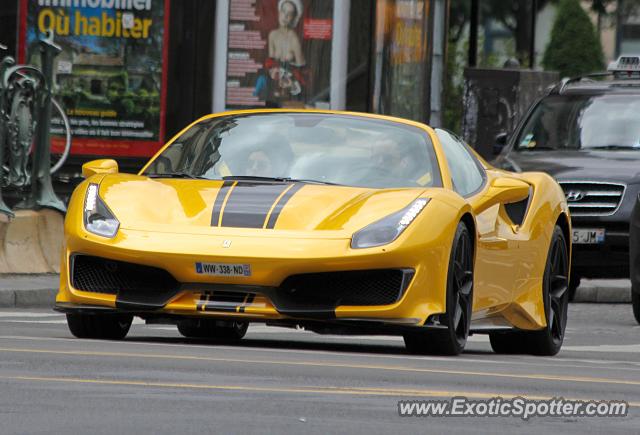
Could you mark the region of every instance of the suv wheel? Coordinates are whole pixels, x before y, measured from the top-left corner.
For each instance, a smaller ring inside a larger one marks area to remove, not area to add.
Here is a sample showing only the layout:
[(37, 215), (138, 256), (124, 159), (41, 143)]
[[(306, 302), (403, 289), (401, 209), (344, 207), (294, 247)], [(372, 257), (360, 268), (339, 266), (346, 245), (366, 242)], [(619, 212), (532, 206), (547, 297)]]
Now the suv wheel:
[(638, 289), (632, 288), (632, 302), (633, 312), (636, 320), (640, 325), (640, 289)]

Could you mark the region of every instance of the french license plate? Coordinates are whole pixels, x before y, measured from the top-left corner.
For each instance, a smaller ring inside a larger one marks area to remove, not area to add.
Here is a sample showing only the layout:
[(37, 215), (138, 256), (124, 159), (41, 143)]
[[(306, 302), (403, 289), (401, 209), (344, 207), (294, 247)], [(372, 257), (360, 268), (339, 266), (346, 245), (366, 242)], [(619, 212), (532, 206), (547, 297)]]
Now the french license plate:
[(600, 244), (604, 243), (605, 239), (605, 229), (573, 229), (572, 240), (574, 244)]
[(249, 264), (239, 264), (217, 263), (210, 263), (196, 262), (195, 265), (196, 273), (205, 275), (216, 276), (242, 276), (246, 277), (251, 276), (251, 268)]

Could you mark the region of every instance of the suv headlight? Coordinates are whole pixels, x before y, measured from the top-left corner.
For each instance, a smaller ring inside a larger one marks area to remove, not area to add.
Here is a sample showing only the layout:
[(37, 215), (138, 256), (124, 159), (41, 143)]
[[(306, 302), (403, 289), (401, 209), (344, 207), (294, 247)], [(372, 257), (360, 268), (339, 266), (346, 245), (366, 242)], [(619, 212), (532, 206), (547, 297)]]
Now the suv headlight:
[(87, 231), (100, 236), (110, 238), (115, 236), (119, 227), (119, 222), (98, 195), (99, 186), (96, 184), (90, 184), (86, 192), (83, 215), (84, 226)]
[(429, 198), (419, 198), (405, 208), (378, 221), (371, 224), (355, 233), (352, 238), (351, 247), (355, 249), (362, 248), (367, 248), (385, 245), (390, 243), (397, 239), (400, 235), (413, 221), (429, 202)]

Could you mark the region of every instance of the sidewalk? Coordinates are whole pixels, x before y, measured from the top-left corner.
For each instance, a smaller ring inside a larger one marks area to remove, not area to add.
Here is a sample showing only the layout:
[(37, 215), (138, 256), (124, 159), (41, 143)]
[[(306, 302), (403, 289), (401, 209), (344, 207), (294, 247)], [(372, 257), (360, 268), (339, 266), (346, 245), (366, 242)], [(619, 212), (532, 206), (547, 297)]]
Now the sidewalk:
[[(59, 282), (59, 274), (45, 274), (43, 275), (0, 275), (0, 308), (53, 307)], [(627, 303), (631, 301), (630, 280), (589, 280), (583, 279), (580, 287), (577, 291), (575, 301), (589, 303)]]

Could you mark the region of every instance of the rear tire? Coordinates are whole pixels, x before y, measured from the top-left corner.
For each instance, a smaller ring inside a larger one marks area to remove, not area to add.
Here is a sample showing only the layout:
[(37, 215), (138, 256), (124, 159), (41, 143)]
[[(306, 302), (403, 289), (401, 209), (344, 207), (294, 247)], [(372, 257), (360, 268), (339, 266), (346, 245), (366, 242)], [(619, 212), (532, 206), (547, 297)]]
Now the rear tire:
[(226, 322), (208, 319), (190, 319), (178, 322), (177, 328), (181, 335), (188, 338), (210, 339), (215, 340), (231, 342), (238, 341), (243, 338), (247, 331), (249, 322), (236, 321)]
[(640, 325), (640, 292), (636, 291), (632, 288), (632, 304), (634, 316), (638, 324), (639, 323)]
[(556, 226), (552, 237), (543, 279), (543, 299), (547, 326), (542, 330), (538, 331), (526, 332), (530, 353), (542, 356), (553, 356), (559, 352), (563, 343), (567, 320), (569, 292), (568, 282), (569, 272), (569, 261), (567, 245), (562, 228)]
[(70, 332), (77, 338), (105, 339), (112, 340), (121, 340), (125, 338), (132, 324), (133, 316), (121, 314), (67, 314), (67, 322)]
[(473, 299), (473, 245), (471, 235), (465, 224), (461, 222), (458, 225), (452, 246), (447, 277), (446, 308), (446, 313), (440, 316), (440, 324), (447, 327), (442, 330), (423, 330), (405, 334), (404, 339), (406, 348), (413, 353), (440, 355), (458, 355), (464, 350), (469, 332)]
[(552, 356), (557, 354), (560, 350), (563, 342), (567, 319), (567, 314), (569, 298), (568, 272), (568, 252), (565, 238), (561, 228), (556, 226), (553, 233), (547, 258), (543, 280), (543, 299), (547, 326), (541, 331), (514, 331), (490, 334), (490, 342), (494, 352), (504, 354), (513, 354), (526, 353), (543, 356)]

